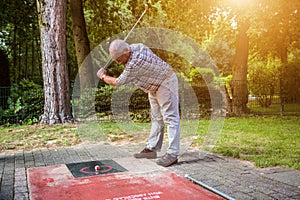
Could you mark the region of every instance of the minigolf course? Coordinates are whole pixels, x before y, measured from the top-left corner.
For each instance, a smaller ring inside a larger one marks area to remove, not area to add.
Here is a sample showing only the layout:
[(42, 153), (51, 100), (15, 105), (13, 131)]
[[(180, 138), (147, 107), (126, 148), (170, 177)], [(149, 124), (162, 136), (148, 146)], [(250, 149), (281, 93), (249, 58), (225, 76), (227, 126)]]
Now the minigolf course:
[(108, 160), (90, 161), (77, 163), (63, 164), (53, 166), (30, 168), (27, 171), (29, 186), (30, 200), (49, 200), (53, 199), (58, 200), (79, 200), (83, 199), (94, 200), (150, 200), (154, 199), (177, 200), (181, 199), (198, 200), (200, 199), (211, 200), (225, 199), (220, 196), (193, 183), (185, 178), (174, 173), (166, 168), (160, 167), (150, 160), (145, 159), (125, 158), (117, 158), (119, 159)]

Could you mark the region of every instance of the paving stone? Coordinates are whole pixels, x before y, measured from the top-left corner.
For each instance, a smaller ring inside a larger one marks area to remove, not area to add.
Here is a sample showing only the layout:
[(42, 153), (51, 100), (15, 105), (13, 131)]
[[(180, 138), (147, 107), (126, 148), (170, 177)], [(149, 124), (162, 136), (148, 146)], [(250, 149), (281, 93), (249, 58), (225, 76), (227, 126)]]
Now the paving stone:
[(0, 200), (11, 200), (13, 199), (13, 195), (14, 189), (13, 185), (1, 185), (0, 194)]
[(234, 199), (239, 200), (252, 200), (256, 198), (252, 197), (254, 196), (250, 194), (250, 195), (246, 193), (240, 192), (235, 192), (232, 194), (227, 194)]
[[(276, 168), (269, 168), (261, 169), (254, 167), (251, 163), (223, 157), (202, 151), (188, 150), (180, 158), (179, 163), (168, 168), (170, 170), (182, 176), (187, 174), (204, 183), (238, 200), (257, 199), (268, 200), (279, 199), (296, 200), (300, 199), (300, 181), (298, 178), (300, 175), (300, 171), (288, 169)], [(67, 147), (62, 147), (55, 149), (48, 149), (46, 148), (34, 151), (18, 151), (13, 154), (4, 152), (0, 153), (0, 200), (29, 200), (26, 171), (29, 167), (48, 166), (69, 163), (98, 160), (124, 158), (128, 157), (132, 158), (133, 153), (141, 151), (145, 144), (123, 145), (119, 146), (100, 143), (98, 144), (89, 144)], [(165, 152), (162, 152), (158, 154), (160, 156)], [(155, 159), (150, 161), (155, 163)]]
[(44, 163), (46, 166), (50, 166), (55, 164), (55, 162), (52, 156), (50, 151), (47, 149), (42, 149), (41, 152), (44, 162)]
[(14, 197), (14, 200), (29, 200), (29, 195), (27, 190), (26, 192), (22, 193), (16, 193)]
[(34, 167), (34, 159), (31, 151), (24, 153), (24, 157), (25, 167), (28, 168)]

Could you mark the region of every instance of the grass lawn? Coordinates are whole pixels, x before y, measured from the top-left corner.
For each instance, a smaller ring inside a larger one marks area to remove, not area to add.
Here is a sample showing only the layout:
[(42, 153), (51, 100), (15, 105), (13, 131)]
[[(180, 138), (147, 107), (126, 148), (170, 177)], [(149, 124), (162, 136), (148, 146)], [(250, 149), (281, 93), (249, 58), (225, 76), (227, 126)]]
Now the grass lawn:
[(20, 126), (0, 127), (0, 151), (13, 150), (29, 150), (48, 147), (47, 148), (62, 146), (68, 146), (77, 144), (81, 142), (81, 141), (77, 133), (76, 126), (74, 125), (55, 125), (51, 126), (34, 124), (36, 125), (24, 126)]
[(300, 117), (283, 117), (278, 118), (266, 117), (249, 117), (247, 118), (232, 118), (226, 119), (221, 136), (216, 146), (213, 150), (213, 152), (223, 155), (251, 161), (255, 163), (257, 167), (279, 166), (292, 168), (300, 170)]
[[(216, 144), (212, 151), (218, 154), (254, 162), (258, 167), (279, 166), (291, 168), (300, 170), (300, 117), (245, 117), (243, 118), (229, 118), (224, 121), (224, 126)], [(66, 146), (78, 144), (87, 138), (94, 141), (116, 142), (137, 142), (146, 141), (150, 127), (150, 123), (127, 123), (101, 122), (99, 127), (99, 123), (94, 123), (79, 128), (75, 124), (67, 125), (56, 125), (52, 126), (40, 125), (5, 127), (0, 127), (0, 151), (24, 149), (27, 150), (44, 147), (53, 148), (60, 146)], [(189, 136), (199, 136), (195, 140), (194, 145), (200, 149), (203, 142), (207, 134), (210, 123), (210, 119), (202, 119), (199, 121), (182, 121), (181, 126), (182, 138), (192, 138)]]
[[(281, 113), (281, 107), (280, 103), (272, 103), (270, 107), (266, 108), (261, 107), (258, 102), (254, 101), (252, 101), (247, 104), (247, 105), (251, 110), (251, 112), (256, 113), (260, 113), (266, 115), (280, 115)], [(300, 108), (299, 104), (285, 104), (283, 110), (284, 108), (284, 115), (287, 116), (291, 116), (300, 115)]]

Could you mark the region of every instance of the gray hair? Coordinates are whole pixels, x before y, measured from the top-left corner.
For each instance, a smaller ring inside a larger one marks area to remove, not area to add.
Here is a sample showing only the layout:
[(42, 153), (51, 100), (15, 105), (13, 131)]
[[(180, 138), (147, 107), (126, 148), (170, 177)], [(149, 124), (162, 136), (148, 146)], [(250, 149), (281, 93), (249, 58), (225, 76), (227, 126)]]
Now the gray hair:
[(130, 49), (129, 44), (124, 41), (124, 40), (117, 39), (113, 41), (112, 41), (109, 47), (109, 49), (110, 55), (113, 51), (115, 56), (116, 54), (117, 56), (118, 57), (122, 55)]

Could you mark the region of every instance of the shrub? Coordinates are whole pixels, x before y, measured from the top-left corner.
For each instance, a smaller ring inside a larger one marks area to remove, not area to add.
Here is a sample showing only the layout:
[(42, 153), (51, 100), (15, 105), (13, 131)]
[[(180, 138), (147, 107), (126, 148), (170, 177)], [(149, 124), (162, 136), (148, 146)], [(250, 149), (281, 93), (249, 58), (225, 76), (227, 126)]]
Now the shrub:
[(279, 93), (279, 72), (278, 68), (280, 64), (280, 62), (275, 60), (270, 60), (267, 62), (258, 61), (249, 66), (249, 72), (248, 76), (249, 88), (250, 94), (256, 96), (261, 107), (265, 107), (265, 108), (269, 107), (272, 103), (273, 96)]
[(42, 114), (43, 110), (44, 102), (44, 95), (42, 87), (38, 85), (33, 82), (26, 80), (22, 80), (19, 85), (13, 85), (10, 90), (10, 95), (8, 99), (8, 108), (2, 111), (0, 121), (1, 124), (11, 124), (13, 123), (30, 124), (34, 123), (38, 121), (38, 117)]

